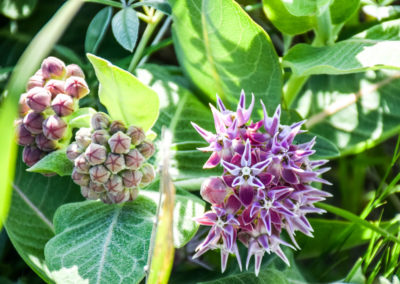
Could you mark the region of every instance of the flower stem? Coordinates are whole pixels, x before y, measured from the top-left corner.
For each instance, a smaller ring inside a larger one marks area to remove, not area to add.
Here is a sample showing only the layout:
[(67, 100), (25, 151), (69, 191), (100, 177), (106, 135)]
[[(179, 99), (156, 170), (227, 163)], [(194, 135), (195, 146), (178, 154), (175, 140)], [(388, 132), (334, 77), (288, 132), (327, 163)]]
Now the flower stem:
[(291, 105), (299, 93), (306, 82), (308, 80), (309, 76), (295, 76), (293, 73), (286, 83), (284, 87), (284, 94), (283, 98), (285, 106), (289, 109)]
[(142, 56), (144, 50), (154, 31), (157, 26), (163, 17), (163, 13), (159, 11), (157, 11), (147, 24), (146, 28), (138, 45), (133, 56), (129, 66), (128, 71), (132, 73), (133, 72)]

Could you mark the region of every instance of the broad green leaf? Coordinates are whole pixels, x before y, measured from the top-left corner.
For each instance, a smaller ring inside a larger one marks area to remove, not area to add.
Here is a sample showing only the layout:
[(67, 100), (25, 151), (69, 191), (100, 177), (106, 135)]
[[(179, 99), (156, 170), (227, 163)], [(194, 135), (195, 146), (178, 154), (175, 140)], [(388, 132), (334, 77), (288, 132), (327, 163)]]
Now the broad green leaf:
[(333, 24), (338, 24), (343, 23), (349, 19), (358, 9), (360, 4), (360, 0), (334, 0), (331, 6), (330, 7), (331, 20)]
[(66, 153), (66, 149), (60, 149), (49, 154), (27, 170), (29, 172), (35, 173), (50, 174), (55, 173), (60, 176), (68, 176), (72, 174), (73, 167), (73, 163), (67, 158)]
[[(285, 67), (290, 67), (296, 76), (304, 76), (316, 74), (341, 74), (361, 72), (366, 70), (389, 69), (395, 69), (400, 70), (400, 39), (399, 34), (400, 24), (400, 20), (396, 20), (378, 25), (355, 36), (347, 40), (342, 41), (330, 46), (319, 47), (303, 44), (294, 45), (285, 56), (283, 63)], [(393, 35), (394, 31), (397, 31), (397, 35)], [(389, 34), (385, 35), (387, 29)]]
[(138, 2), (137, 2), (132, 5), (131, 7), (134, 8), (143, 6), (147, 6), (152, 7), (163, 12), (168, 15), (170, 15), (172, 11), (171, 12), (171, 7), (167, 1), (168, 0), (146, 0)]
[(234, 0), (202, 0), (197, 1), (169, 0), (172, 7), (174, 21), (172, 29), (175, 49), (179, 60), (186, 73), (198, 88), (207, 95), (208, 100), (215, 101), (216, 92), (232, 107), (236, 104), (242, 88), (248, 94), (254, 93), (257, 100), (263, 99), (267, 107), (271, 111), (279, 104), (281, 96), (282, 80), (282, 71), (279, 64), (277, 55), (269, 37), (262, 28), (255, 23)]
[(17, 251), (24, 260), (39, 276), (48, 281), (54, 278), (48, 269), (44, 259), (44, 249), (45, 245), (54, 235), (54, 229), (52, 221), (54, 213), (59, 206), (65, 203), (82, 200), (79, 187), (74, 184), (70, 177), (45, 177), (40, 174), (26, 172), (26, 166), (23, 164), (21, 155), (19, 155), (16, 170), (16, 174), (13, 186), (14, 190), (9, 215), (5, 225), (8, 235)]
[(304, 92), (295, 103), (295, 107), (303, 117), (309, 118), (307, 123), (311, 132), (327, 138), (339, 148), (342, 155), (361, 152), (400, 132), (400, 97), (396, 94), (400, 93), (400, 79), (392, 71), (386, 75), (380, 72), (371, 72), (357, 74), (334, 76), (323, 75), (312, 77), (304, 88)]
[(37, 0), (4, 0), (0, 1), (0, 10), (3, 15), (14, 20), (25, 18), (30, 16), (35, 8), (37, 3)]
[(80, 108), (70, 116), (67, 117), (69, 121), (68, 122), (69, 127), (71, 128), (75, 128), (90, 127), (90, 123), (92, 115), (96, 113), (96, 110), (90, 107), (86, 107), (84, 108)]
[(301, 134), (295, 137), (294, 143), (299, 143), (297, 144), (305, 143), (309, 141), (314, 137), (316, 137), (316, 142), (313, 148), (316, 152), (311, 157), (310, 155), (310, 159), (314, 160), (321, 159), (330, 159), (338, 157), (340, 153), (337, 147), (332, 142), (325, 138), (324, 137), (307, 132), (308, 133)]
[(333, 0), (298, 0), (292, 1), (294, 0), (281, 0), (284, 4), (289, 12), (293, 15), (298, 17), (303, 16), (309, 16), (318, 14), (322, 8), (323, 7), (330, 4)]
[(97, 53), (99, 46), (103, 39), (105, 35), (111, 20), (112, 14), (112, 7), (106, 7), (99, 11), (92, 20), (89, 25), (88, 29), (86, 33), (85, 44), (85, 51), (91, 53)]
[(113, 65), (108, 61), (88, 53), (88, 57), (94, 68), (98, 79), (100, 83), (99, 90), (99, 95), (100, 101), (106, 108), (112, 119), (116, 120), (120, 120), (124, 122), (128, 125), (134, 125), (142, 127), (146, 133), (151, 128), (157, 119), (159, 112), (159, 99), (156, 93), (151, 89), (143, 84), (134, 76), (128, 72), (118, 67)]
[(112, 20), (112, 29), (114, 36), (120, 45), (128, 51), (132, 52), (135, 47), (137, 41), (139, 29), (139, 19), (137, 15), (136, 11), (129, 7), (126, 7), (115, 14)]
[(3, 97), (4, 99), (0, 109), (0, 126), (2, 130), (2, 139), (0, 139), (0, 167), (3, 171), (0, 171), (0, 226), (7, 213), (11, 192), (11, 185), (14, 174), (16, 150), (16, 146), (14, 140), (14, 135), (13, 122), (17, 115), (17, 107), (20, 94), (25, 91), (25, 83), (28, 79), (37, 69), (41, 61), (50, 51), (52, 47), (59, 38), (73, 17), (79, 9), (82, 3), (81, 1), (67, 1), (51, 20), (44, 26), (31, 42), (19, 60), (12, 74)]
[[(145, 275), (144, 267), (146, 264), (149, 245), (159, 194), (155, 192), (142, 190), (138, 198), (133, 202), (112, 205), (104, 204), (98, 201), (88, 201), (64, 205), (57, 210), (54, 220), (56, 236), (48, 242), (45, 249), (46, 261), (51, 271), (62, 271), (66, 268), (76, 267), (77, 273), (73, 275), (68, 273), (59, 273), (58, 277), (63, 277), (63, 283), (77, 283), (77, 277), (91, 283), (113, 283), (117, 282), (138, 283)], [(204, 209), (202, 201), (192, 195), (177, 196), (174, 214), (174, 235), (177, 236), (175, 245), (179, 247), (185, 244), (190, 239), (197, 228), (192, 218), (202, 213)]]

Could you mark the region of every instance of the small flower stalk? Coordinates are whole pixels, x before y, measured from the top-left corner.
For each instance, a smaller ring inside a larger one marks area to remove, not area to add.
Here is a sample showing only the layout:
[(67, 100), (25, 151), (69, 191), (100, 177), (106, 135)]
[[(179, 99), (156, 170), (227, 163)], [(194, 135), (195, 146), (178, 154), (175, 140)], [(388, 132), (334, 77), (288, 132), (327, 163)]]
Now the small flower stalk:
[[(102, 202), (110, 204), (115, 203), (121, 203), (135, 200), (138, 194), (139, 189), (144, 187), (151, 183), (155, 177), (155, 172), (153, 166), (146, 161), (155, 153), (153, 142), (145, 141), (145, 134), (140, 127), (131, 126), (127, 128), (123, 122), (119, 121), (112, 121), (105, 113), (99, 112), (92, 116), (91, 123), (91, 128), (82, 128), (75, 134), (75, 141), (67, 149), (67, 156), (74, 164), (74, 168), (72, 176), (73, 181), (81, 187), (81, 192), (84, 197), (91, 200), (95, 200), (100, 199)], [(139, 136), (141, 141), (137, 140)]]
[[(288, 125), (281, 125), (280, 120), (281, 111), (279, 105), (272, 117), (268, 116), (265, 106), (261, 100), (264, 116), (261, 121), (255, 122), (251, 121), (251, 116), (254, 106), (254, 95), (249, 107), (246, 108), (244, 91), (242, 91), (236, 112), (227, 109), (217, 95), (217, 108), (211, 105), (216, 130), (215, 134), (203, 129), (195, 123), (191, 123), (197, 131), (210, 145), (199, 150), (212, 153), (203, 168), (223, 167), (222, 177), (211, 177), (202, 182), (201, 193), (202, 198), (211, 204), (211, 211), (206, 212), (202, 217), (195, 219), (202, 225), (209, 226), (210, 230), (207, 237), (197, 248), (195, 259), (209, 250), (221, 249), (221, 268), (223, 273), (226, 267), (229, 254), (235, 254), (241, 270), (242, 266), (237, 244), (238, 240), (248, 248), (246, 270), (253, 255), (255, 260), (255, 274), (258, 275), (263, 257), (266, 253), (276, 253), (287, 265), (291, 265), (280, 246), (284, 246), (299, 250), (295, 237), (297, 231), (312, 237), (313, 230), (305, 215), (311, 213), (324, 213), (325, 211), (315, 207), (314, 203), (324, 200), (332, 195), (312, 186), (312, 182), (331, 184), (319, 176), (330, 168), (318, 168), (329, 162), (325, 160), (310, 160), (309, 157), (314, 154), (315, 138), (304, 144), (294, 144), (295, 135), (304, 132), (301, 128), (303, 121)], [(284, 230), (290, 238), (291, 243), (284, 240), (281, 235)]]
[(49, 153), (60, 148), (63, 140), (66, 136), (68, 127), (65, 118), (72, 114), (78, 107), (78, 100), (89, 94), (89, 89), (85, 81), (83, 72), (79, 66), (72, 64), (66, 66), (64, 62), (57, 58), (53, 57), (48, 57), (42, 63), (41, 67), (29, 80), (27, 84), (26, 92), (20, 96), (19, 105), (19, 118), (16, 122), (17, 141), (19, 145), (24, 146), (23, 159), (28, 166), (32, 166)]

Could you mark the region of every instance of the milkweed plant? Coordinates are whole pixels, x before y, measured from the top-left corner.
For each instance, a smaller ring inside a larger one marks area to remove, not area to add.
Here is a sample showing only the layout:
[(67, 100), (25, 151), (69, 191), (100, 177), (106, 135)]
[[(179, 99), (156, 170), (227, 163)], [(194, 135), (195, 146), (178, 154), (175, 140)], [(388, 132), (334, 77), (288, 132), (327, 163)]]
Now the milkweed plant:
[(400, 17), (397, 1), (213, 0), (141, 0), (41, 1), (21, 0), (1, 3), (0, 62), (0, 168), (0, 283), (13, 283), (266, 283), (399, 283), (400, 251), (399, 185), (400, 131)]

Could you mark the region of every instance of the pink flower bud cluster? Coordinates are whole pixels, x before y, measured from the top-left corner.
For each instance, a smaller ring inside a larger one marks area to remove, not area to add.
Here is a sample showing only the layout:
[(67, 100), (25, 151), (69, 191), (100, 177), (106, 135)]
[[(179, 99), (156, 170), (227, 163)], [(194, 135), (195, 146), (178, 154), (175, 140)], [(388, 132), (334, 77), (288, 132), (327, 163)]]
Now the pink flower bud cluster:
[(19, 107), (19, 118), (16, 123), (18, 144), (24, 146), (23, 155), (23, 160), (28, 166), (32, 166), (47, 154), (59, 148), (59, 143), (63, 138), (67, 130), (67, 125), (63, 118), (73, 113), (78, 107), (78, 100), (89, 93), (89, 89), (84, 78), (84, 74), (80, 67), (74, 64), (66, 65), (60, 59), (53, 57), (48, 57), (43, 61), (40, 69), (29, 79), (25, 93), (20, 96)]
[(138, 190), (150, 184), (155, 179), (155, 172), (153, 166), (146, 161), (154, 154), (155, 150), (153, 143), (149, 141), (145, 140), (145, 133), (140, 127), (132, 126), (126, 127), (122, 121), (111, 121), (109, 117), (105, 113), (99, 112), (92, 116), (91, 123), (92, 128), (82, 128), (76, 132), (75, 141), (67, 149), (67, 156), (74, 164), (72, 178), (75, 183), (81, 186), (81, 192), (84, 197), (91, 200), (95, 200), (99, 199), (105, 203), (119, 203), (135, 200), (138, 194)]
[[(264, 253), (274, 253), (289, 265), (288, 260), (280, 246), (285, 246), (295, 249), (299, 247), (295, 239), (297, 230), (311, 238), (313, 230), (305, 215), (311, 213), (321, 213), (325, 211), (315, 207), (314, 203), (332, 195), (326, 192), (313, 187), (312, 182), (330, 184), (319, 176), (330, 168), (317, 168), (329, 162), (325, 160), (312, 160), (308, 158), (316, 152), (312, 148), (315, 143), (315, 138), (304, 144), (294, 143), (295, 136), (305, 131), (300, 130), (304, 121), (288, 125), (281, 125), (280, 120), (281, 111), (279, 105), (272, 117), (268, 116), (264, 105), (261, 101), (264, 112), (264, 118), (256, 123), (250, 120), (254, 104), (254, 95), (250, 106), (246, 109), (244, 92), (242, 92), (236, 112), (227, 109), (217, 96), (218, 108), (211, 106), (215, 124), (216, 134), (207, 131), (192, 122), (194, 128), (210, 145), (199, 150), (212, 153), (204, 168), (222, 166), (223, 172), (221, 177), (212, 177), (205, 180), (201, 188), (202, 198), (211, 204), (211, 210), (196, 220), (201, 224), (210, 227), (209, 235), (198, 247), (194, 259), (209, 250), (220, 249), (222, 273), (225, 270), (229, 254), (235, 254), (241, 270), (242, 266), (237, 243), (239, 241), (248, 248), (246, 266), (247, 270), (251, 257), (255, 257), (255, 273), (258, 275)], [(287, 242), (281, 235), (285, 230), (292, 243)]]

